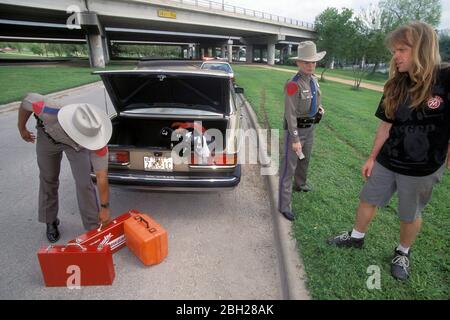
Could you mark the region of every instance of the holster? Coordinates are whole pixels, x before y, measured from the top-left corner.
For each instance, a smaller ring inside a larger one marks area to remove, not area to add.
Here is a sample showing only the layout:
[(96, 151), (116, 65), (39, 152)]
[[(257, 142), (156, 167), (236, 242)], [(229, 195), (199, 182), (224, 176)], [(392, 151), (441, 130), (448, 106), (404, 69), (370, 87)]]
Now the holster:
[(319, 108), (319, 110), (316, 114), (314, 119), (314, 123), (319, 123), (321, 121), (323, 114), (323, 113)]

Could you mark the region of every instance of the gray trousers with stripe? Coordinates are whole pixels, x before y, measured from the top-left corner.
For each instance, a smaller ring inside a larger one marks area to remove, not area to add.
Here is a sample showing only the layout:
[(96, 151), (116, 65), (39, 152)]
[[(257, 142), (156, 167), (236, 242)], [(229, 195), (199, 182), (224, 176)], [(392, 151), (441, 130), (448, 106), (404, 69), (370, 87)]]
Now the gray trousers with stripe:
[(284, 135), (284, 150), (280, 166), (279, 177), (279, 195), (278, 208), (280, 212), (292, 212), (292, 199), (293, 177), (296, 186), (300, 187), (305, 185), (307, 180), (307, 172), (310, 160), (314, 138), (314, 125), (309, 128), (297, 128), (302, 147), (302, 151), (305, 156), (305, 159), (300, 160), (297, 155), (292, 149), (293, 139), (288, 130), (285, 130)]
[(59, 177), (62, 155), (64, 151), (70, 164), (72, 173), (76, 186), (76, 193), (79, 209), (84, 227), (87, 231), (98, 227), (98, 217), (99, 209), (95, 187), (90, 177), (91, 165), (89, 152), (86, 148), (78, 151), (64, 144), (56, 144), (51, 141), (44, 132), (42, 128), (38, 128), (36, 146), (37, 160), (40, 173), (39, 178), (40, 182), (39, 189), (39, 221), (45, 223), (51, 223), (56, 220), (58, 213), (59, 205), (58, 199)]

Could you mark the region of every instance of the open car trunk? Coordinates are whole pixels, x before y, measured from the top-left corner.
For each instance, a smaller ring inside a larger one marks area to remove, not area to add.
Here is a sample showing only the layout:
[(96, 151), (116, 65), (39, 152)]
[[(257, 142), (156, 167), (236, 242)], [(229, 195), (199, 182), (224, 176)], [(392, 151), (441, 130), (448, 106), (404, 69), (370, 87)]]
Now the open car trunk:
[(200, 189), (205, 190), (234, 188), (239, 182), (241, 174), (237, 156), (235, 129), (239, 121), (239, 116), (231, 91), (233, 85), (229, 76), (223, 72), (203, 70), (192, 67), (174, 70), (166, 69), (105, 71), (96, 72), (102, 79), (116, 111), (116, 116), (112, 118), (113, 132), (109, 144), (109, 160), (108, 179), (111, 184), (148, 188), (174, 188), (184, 190)]
[[(194, 122), (200, 125), (207, 135), (209, 129), (217, 129), (222, 135), (224, 140), (223, 145), (225, 146), (227, 123), (227, 119), (210, 120), (202, 121), (188, 118), (182, 119), (163, 119), (131, 118), (119, 116), (112, 120), (113, 124), (113, 134), (109, 143), (112, 146), (119, 146), (122, 148), (133, 148), (156, 149), (170, 150), (181, 141), (177, 139), (172, 141), (173, 137), (187, 138), (185, 136), (173, 135), (172, 132), (177, 130), (186, 133), (195, 131), (193, 127)], [(214, 150), (220, 152), (219, 147)], [(208, 142), (211, 140), (208, 137)]]

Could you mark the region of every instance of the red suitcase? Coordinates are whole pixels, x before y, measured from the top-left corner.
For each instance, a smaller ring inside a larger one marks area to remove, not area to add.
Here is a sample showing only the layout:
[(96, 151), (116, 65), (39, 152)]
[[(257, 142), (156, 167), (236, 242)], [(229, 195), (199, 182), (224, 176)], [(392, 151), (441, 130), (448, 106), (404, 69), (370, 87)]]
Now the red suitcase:
[(69, 241), (69, 243), (76, 243), (81, 244), (85, 246), (95, 246), (108, 244), (111, 248), (112, 253), (114, 253), (121, 249), (125, 246), (124, 223), (127, 219), (131, 217), (130, 211), (119, 216), (113, 220), (107, 225), (87, 232), (79, 236), (75, 239)]
[(97, 248), (96, 246), (84, 246), (75, 243), (71, 243), (66, 246), (56, 245), (41, 248), (37, 254), (46, 287), (60, 286), (75, 287), (82, 286), (105, 285), (112, 285), (115, 275), (111, 250), (108, 245)]

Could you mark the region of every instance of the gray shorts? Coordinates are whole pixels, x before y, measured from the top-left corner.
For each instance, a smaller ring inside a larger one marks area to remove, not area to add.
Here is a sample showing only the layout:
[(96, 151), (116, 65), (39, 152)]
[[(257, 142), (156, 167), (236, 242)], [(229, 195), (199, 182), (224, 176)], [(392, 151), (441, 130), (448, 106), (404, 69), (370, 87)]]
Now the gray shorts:
[(381, 207), (386, 206), (394, 193), (397, 192), (399, 201), (398, 204), (398, 214), (401, 221), (407, 222), (411, 222), (420, 217), (423, 209), (431, 198), (433, 187), (436, 183), (440, 182), (443, 176), (446, 167), (445, 164), (435, 172), (427, 176), (409, 176), (396, 173), (384, 167), (376, 161), (371, 175), (366, 182), (360, 194), (360, 200), (367, 203)]

